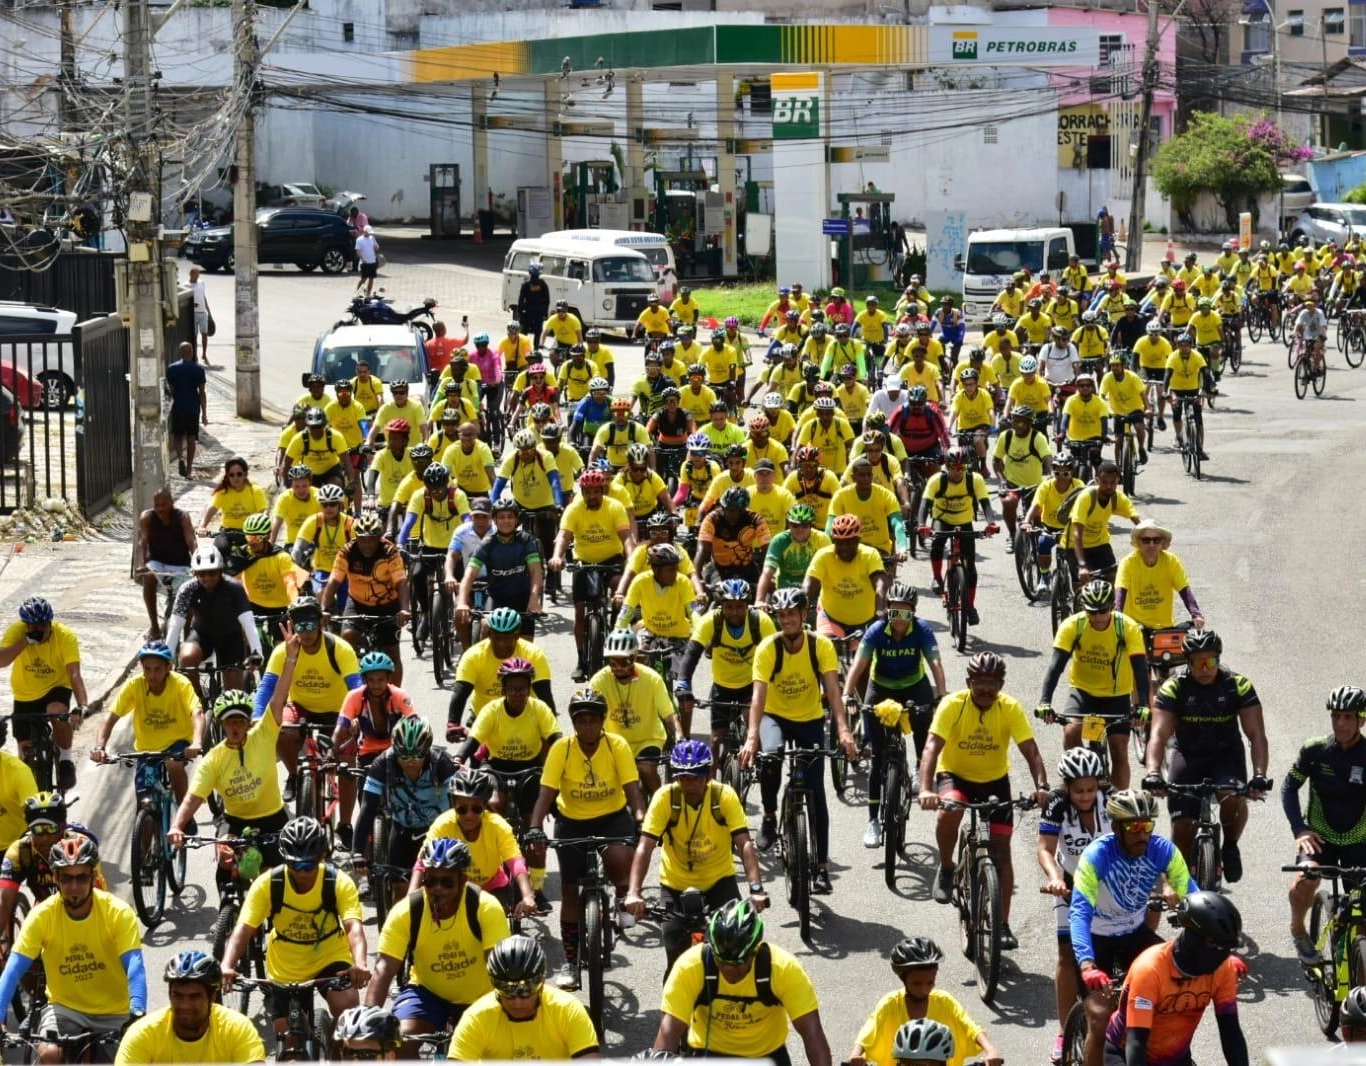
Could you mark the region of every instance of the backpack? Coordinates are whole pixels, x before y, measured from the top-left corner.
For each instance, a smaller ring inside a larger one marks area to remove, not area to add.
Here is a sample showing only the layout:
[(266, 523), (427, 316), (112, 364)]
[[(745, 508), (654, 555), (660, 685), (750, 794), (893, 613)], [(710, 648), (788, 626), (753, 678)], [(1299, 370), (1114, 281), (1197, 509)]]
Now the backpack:
[[(756, 648), (760, 640), (760, 625), (759, 612), (753, 607), (747, 609), (747, 616), (751, 646)], [(707, 649), (708, 656), (712, 654), (716, 648), (720, 647), (725, 633), (725, 622), (718, 611), (714, 619), (713, 633), (711, 641)]]
[[(337, 873), (336, 868), (329, 863), (323, 867), (323, 879), (320, 908), (313, 913), (337, 915), (337, 895), (336, 891)], [(286, 868), (282, 865), (273, 869), (270, 874), (270, 907), (269, 916), (273, 919), (283, 907)], [(288, 943), (315, 945), (320, 941), (297, 941), (284, 937), (277, 928), (275, 936)], [(342, 932), (342, 923), (338, 916), (336, 929), (327, 934), (326, 940)]]
[[(804, 636), (813, 674), (819, 683), (821, 676), (821, 672), (819, 667), (815, 636), (807, 631)], [(774, 681), (781, 671), (785, 653), (785, 647), (781, 635), (777, 635), (774, 664), (768, 680), (770, 684)]]
[[(948, 477), (941, 471), (940, 480), (933, 499), (938, 500), (948, 498), (948, 487), (951, 483)], [(969, 469), (965, 474), (964, 484), (968, 489), (967, 496), (975, 509), (976, 503), (976, 498), (973, 492), (974, 483), (972, 479), (977, 472)]]
[[(1031, 431), (1029, 437), (1029, 449), (1027, 455), (1036, 459), (1042, 463), (1044, 457), (1037, 449), (1036, 445), (1037, 431)], [(1003, 435), (1005, 442), (1005, 451), (1008, 457), (1009, 452), (1014, 440), (1013, 428), (1009, 428), (1004, 431)]]
[[(423, 916), (425, 911), (425, 893), (420, 889), (409, 894), (407, 900), (409, 911), (410, 930), (405, 958), (411, 962), (416, 946)], [(482, 945), (482, 930), (478, 915), (480, 891), (472, 882), (465, 882), (465, 911), (468, 924), (476, 941)]]
[[(763, 942), (755, 952), (753, 970), (757, 995), (753, 997), (724, 997), (744, 1002), (759, 1002), (770, 1008), (781, 1006), (781, 1001), (772, 990), (772, 958), (770, 945)], [(719, 973), (710, 944), (703, 948), (703, 985), (694, 1005), (694, 1011), (701, 1006), (709, 1006), (719, 995)]]
[[(668, 790), (670, 802), (670, 817), (663, 834), (667, 837), (679, 823), (681, 819), (683, 804), (682, 793), (677, 783), (671, 783), (664, 787)], [(707, 797), (710, 802), (712, 816), (717, 825), (723, 827), (727, 824), (722, 814), (720, 803), (723, 788), (718, 782), (712, 781), (707, 784)]]
[[(1124, 616), (1120, 611), (1114, 611), (1113, 622), (1116, 640), (1116, 652), (1111, 664), (1112, 678), (1117, 677), (1119, 664), (1124, 653), (1125, 638), (1124, 633)], [(1078, 617), (1076, 630), (1074, 636), (1074, 650), (1080, 640), (1089, 621), (1084, 617)]]
[(1087, 484), (1082, 484), (1072, 489), (1063, 497), (1059, 504), (1057, 515), (1060, 526), (1068, 525), (1077, 502), (1083, 493), (1094, 486)]
[(424, 488), (424, 504), (422, 514), (424, 520), (429, 518), (444, 525), (460, 517), (456, 514), (456, 494), (457, 490), (455, 486), (448, 486), (445, 497), (448, 513), (444, 519), (432, 514), (433, 501), (440, 498), (434, 496), (429, 487)]

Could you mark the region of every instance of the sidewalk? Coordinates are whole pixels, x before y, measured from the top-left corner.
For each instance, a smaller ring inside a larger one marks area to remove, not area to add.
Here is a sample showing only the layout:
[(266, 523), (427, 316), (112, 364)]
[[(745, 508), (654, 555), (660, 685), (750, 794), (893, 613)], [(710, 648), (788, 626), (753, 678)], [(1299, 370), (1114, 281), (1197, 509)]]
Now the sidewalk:
[[(0, 603), (6, 604), (4, 625), (13, 620), (18, 604), (30, 596), (43, 596), (52, 603), (57, 620), (72, 625), (80, 639), (82, 670), (92, 708), (99, 709), (129, 673), (132, 655), (144, 640), (148, 624), (140, 586), (131, 576), (136, 516), (130, 511), (99, 524), (114, 535), (79, 541), (0, 544)], [(213, 366), (208, 372), (210, 425), (201, 431), (194, 481), (177, 477), (172, 457), (168, 479), (178, 507), (188, 513), (196, 524), (211, 496), (224, 460), (235, 453), (247, 457), (255, 482), (270, 487), (279, 426), (272, 421), (256, 423), (228, 416), (235, 406), (232, 367)], [(0, 671), (0, 704), (7, 712), (10, 706), (9, 670)]]

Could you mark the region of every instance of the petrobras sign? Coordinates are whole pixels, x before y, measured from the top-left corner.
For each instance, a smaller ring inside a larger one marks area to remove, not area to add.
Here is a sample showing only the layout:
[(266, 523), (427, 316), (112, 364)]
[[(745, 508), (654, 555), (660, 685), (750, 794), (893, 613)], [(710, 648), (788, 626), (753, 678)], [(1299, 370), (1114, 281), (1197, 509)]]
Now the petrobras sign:
[(930, 26), (930, 63), (951, 66), (970, 64), (1001, 66), (1019, 65), (1051, 67), (1070, 66), (1093, 68), (1100, 64), (1099, 31), (1082, 27), (1064, 27)]
[(795, 72), (791, 73), (776, 73), (771, 76), (772, 114), (772, 136), (774, 140), (812, 139), (822, 137), (822, 106), (824, 94), (824, 75), (819, 72)]

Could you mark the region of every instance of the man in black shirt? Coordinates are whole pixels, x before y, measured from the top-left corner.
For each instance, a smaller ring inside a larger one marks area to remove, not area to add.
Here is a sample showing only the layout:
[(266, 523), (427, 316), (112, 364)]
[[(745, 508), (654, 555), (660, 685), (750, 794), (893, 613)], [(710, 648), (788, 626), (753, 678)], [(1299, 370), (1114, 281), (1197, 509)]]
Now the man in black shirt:
[(511, 497), (504, 496), (493, 505), (493, 530), (469, 559), (459, 590), (456, 611), (456, 627), (468, 635), (468, 629), (474, 584), (482, 575), (487, 584), (486, 612), (505, 605), (522, 615), (521, 636), (534, 637), (534, 616), (542, 612), (543, 562), (538, 539), (520, 527), (520, 508)]
[(243, 688), (244, 675), (240, 665), (246, 661), (262, 662), (260, 638), (247, 594), (241, 584), (223, 574), (223, 561), (216, 547), (206, 545), (196, 549), (190, 559), (191, 579), (184, 584), (177, 595), (166, 635), (166, 643), (175, 650), (183, 632), (184, 640), (178, 651), (178, 665), (187, 675), (202, 701), (203, 697), (197, 667), (212, 655), (222, 672), (223, 690)]
[(540, 337), (543, 324), (549, 312), (550, 302), (550, 292), (548, 284), (541, 279), (541, 264), (532, 262), (528, 267), (528, 278), (520, 287), (515, 313), (523, 334), (531, 337), (534, 344)]

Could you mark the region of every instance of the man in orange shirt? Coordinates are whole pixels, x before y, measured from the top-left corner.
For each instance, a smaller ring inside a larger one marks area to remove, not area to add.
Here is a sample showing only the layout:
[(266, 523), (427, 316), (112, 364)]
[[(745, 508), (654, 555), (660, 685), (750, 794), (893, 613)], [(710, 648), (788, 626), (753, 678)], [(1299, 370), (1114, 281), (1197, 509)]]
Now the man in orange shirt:
[(438, 320), (433, 325), (434, 336), (425, 343), (425, 352), (430, 369), (439, 373), (449, 365), (456, 350), (465, 347), (468, 341), (468, 333), (458, 339), (448, 336), (446, 323)]

